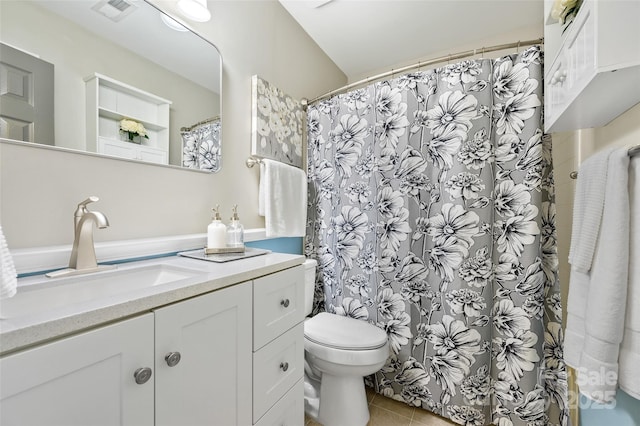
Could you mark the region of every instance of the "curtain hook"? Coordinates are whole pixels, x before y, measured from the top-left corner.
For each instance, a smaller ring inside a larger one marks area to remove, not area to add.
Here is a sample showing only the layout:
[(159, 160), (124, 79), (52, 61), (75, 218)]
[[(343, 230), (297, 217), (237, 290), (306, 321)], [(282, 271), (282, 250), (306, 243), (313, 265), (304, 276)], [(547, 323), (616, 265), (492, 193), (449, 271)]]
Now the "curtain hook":
[(484, 59), (485, 49), (484, 45), (482, 48), (481, 57), (481, 59)]
[(448, 56), (447, 63), (449, 66), (451, 61), (451, 56), (453, 55), (449, 54)]
[(516, 53), (519, 53), (520, 46), (521, 42), (519, 39), (517, 45), (517, 49)]

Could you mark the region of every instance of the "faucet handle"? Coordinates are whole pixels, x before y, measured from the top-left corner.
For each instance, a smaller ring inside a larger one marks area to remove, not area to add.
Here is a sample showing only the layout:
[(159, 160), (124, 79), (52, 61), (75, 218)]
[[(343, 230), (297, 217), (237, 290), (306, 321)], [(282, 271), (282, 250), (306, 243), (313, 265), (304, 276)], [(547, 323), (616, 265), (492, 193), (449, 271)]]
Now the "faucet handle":
[(88, 210), (85, 205), (95, 202), (99, 201), (99, 197), (95, 196), (91, 196), (86, 199), (78, 204), (77, 208), (74, 214), (75, 217), (80, 217), (88, 211)]
[(77, 205), (80, 206), (85, 206), (90, 203), (99, 201), (99, 197), (95, 196), (91, 196), (89, 197)]

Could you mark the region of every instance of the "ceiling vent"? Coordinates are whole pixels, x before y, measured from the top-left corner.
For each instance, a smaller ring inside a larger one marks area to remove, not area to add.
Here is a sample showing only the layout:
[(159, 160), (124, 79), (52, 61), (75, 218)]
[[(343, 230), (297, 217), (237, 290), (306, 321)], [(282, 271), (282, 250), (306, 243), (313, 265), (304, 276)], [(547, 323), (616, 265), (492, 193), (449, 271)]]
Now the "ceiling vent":
[(133, 12), (137, 8), (131, 2), (124, 0), (103, 0), (98, 3), (92, 7), (92, 11), (93, 10), (113, 21), (118, 22), (128, 15)]

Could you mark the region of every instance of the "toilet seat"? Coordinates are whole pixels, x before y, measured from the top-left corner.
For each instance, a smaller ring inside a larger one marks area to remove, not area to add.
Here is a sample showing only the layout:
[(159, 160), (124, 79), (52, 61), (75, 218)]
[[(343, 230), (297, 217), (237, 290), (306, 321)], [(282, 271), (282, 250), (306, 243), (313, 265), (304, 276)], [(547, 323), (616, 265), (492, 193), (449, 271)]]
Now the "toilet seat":
[(361, 351), (374, 350), (382, 347), (387, 344), (388, 338), (386, 332), (379, 328), (364, 321), (340, 315), (323, 312), (305, 321), (304, 328), (304, 333), (305, 339), (316, 344), (329, 348), (341, 350)]

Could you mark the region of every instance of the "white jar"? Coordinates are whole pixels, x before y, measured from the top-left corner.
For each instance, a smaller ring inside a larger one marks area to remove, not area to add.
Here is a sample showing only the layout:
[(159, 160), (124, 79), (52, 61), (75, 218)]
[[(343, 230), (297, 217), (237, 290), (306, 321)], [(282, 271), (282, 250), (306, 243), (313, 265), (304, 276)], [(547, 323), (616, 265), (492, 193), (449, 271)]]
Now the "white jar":
[(219, 205), (216, 209), (212, 209), (215, 213), (212, 222), (208, 225), (207, 232), (207, 248), (218, 249), (226, 247), (227, 231), (227, 227), (222, 223), (218, 209)]

